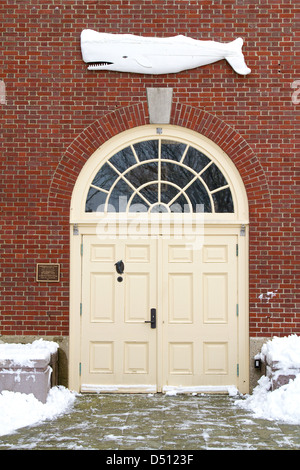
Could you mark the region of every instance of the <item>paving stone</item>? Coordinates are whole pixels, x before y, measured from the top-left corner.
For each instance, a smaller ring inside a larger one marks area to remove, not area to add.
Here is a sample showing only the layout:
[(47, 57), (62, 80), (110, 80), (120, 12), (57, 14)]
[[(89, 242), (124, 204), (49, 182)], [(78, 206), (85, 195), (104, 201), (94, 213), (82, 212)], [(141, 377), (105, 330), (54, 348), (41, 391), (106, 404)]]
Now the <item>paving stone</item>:
[(234, 405), (236, 398), (218, 395), (185, 395), (169, 396), (160, 394), (152, 395), (106, 395), (82, 395), (78, 397), (72, 410), (55, 420), (47, 421), (37, 425), (20, 429), (12, 434), (0, 437), (0, 450), (8, 449), (59, 450), (204, 450), (287, 450), (300, 449), (300, 426), (253, 418), (252, 414)]

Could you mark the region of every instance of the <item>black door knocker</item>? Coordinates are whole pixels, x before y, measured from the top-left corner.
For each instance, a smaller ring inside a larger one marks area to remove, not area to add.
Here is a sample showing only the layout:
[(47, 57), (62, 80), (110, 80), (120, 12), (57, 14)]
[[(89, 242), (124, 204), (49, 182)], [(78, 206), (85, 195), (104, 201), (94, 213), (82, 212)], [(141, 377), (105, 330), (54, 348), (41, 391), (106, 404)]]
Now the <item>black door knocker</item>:
[[(124, 272), (124, 264), (122, 260), (119, 261), (115, 263), (116, 269), (116, 271), (117, 273), (122, 275)], [(123, 281), (123, 277), (122, 276), (118, 276), (117, 279), (118, 282), (122, 282)]]

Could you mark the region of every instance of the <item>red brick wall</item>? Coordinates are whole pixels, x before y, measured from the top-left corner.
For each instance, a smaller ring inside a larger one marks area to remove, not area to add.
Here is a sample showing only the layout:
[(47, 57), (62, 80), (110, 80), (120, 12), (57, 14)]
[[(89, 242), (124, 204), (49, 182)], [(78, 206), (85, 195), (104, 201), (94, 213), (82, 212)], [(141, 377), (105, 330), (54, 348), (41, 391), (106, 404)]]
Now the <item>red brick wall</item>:
[[(69, 203), (74, 183), (84, 163), (91, 153), (109, 137), (123, 130), (149, 122), (146, 101), (146, 87), (173, 86), (172, 123), (192, 128), (216, 141), (232, 159), (240, 171), (248, 193), (250, 210), (250, 336), (300, 334), (299, 291), (299, 254), (297, 260), (297, 239), (299, 251), (299, 224), (296, 217), (300, 208), (297, 192), (297, 140), (296, 121), (299, 116), (299, 106), (292, 97), (296, 90), (291, 87), (299, 77), (299, 64), (296, 59), (296, 2), (289, 0), (247, 0), (180, 0), (57, 1), (51, 0), (0, 0), (1, 35), (0, 78), (6, 84), (6, 104), (0, 104), (1, 128), (1, 228), (0, 335), (67, 335), (69, 310)], [(175, 75), (149, 76), (103, 72), (89, 72), (82, 61), (80, 49), (80, 31), (86, 27), (105, 32), (160, 36), (182, 34), (199, 39), (210, 39), (226, 42), (240, 36), (244, 38), (244, 55), (252, 73), (245, 77), (237, 75), (225, 61)], [(35, 279), (36, 263), (53, 262), (61, 264), (61, 280), (58, 284), (37, 283)], [(267, 292), (277, 292), (272, 299)]]

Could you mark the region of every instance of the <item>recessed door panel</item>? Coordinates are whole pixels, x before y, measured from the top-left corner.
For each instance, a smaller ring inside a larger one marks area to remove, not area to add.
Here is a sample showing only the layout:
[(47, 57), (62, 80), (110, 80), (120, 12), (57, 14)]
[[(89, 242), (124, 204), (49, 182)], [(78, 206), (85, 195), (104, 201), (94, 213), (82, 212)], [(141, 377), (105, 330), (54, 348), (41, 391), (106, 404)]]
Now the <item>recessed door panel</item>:
[(144, 273), (127, 273), (126, 277), (125, 290), (125, 322), (145, 322), (148, 318), (151, 307), (150, 304), (150, 285), (151, 281), (149, 272)]
[(115, 249), (116, 249), (115, 245), (111, 244), (103, 245), (96, 244), (92, 244), (91, 247), (91, 261), (96, 262), (112, 262), (115, 258)]
[(91, 322), (114, 322), (115, 314), (115, 277), (113, 273), (99, 273), (92, 272), (90, 275), (90, 314)]
[(226, 263), (228, 260), (228, 246), (226, 245), (204, 245), (203, 248), (203, 262), (206, 263)]
[(174, 375), (192, 375), (194, 366), (194, 356), (193, 358), (194, 352), (193, 350), (195, 345), (191, 342), (185, 342), (179, 343), (181, 342), (174, 343), (169, 343), (169, 374)]
[(168, 321), (171, 323), (193, 323), (193, 305), (194, 301), (193, 288), (193, 273), (169, 273), (168, 282), (169, 306), (169, 316)]
[(146, 244), (136, 245), (138, 244), (128, 244), (126, 245), (126, 249), (125, 258), (126, 262), (150, 262), (150, 246)]
[(110, 374), (114, 373), (114, 342), (106, 342), (104, 341), (100, 342), (94, 341), (90, 341), (89, 362), (90, 367), (89, 372), (92, 373)]
[(227, 323), (228, 319), (228, 273), (203, 273), (203, 292), (205, 292), (202, 303), (203, 303), (203, 319), (205, 323)]
[(203, 369), (205, 374), (211, 374), (216, 375), (223, 374), (227, 374), (229, 369), (228, 358), (228, 342), (203, 342)]
[(127, 374), (149, 374), (149, 342), (124, 342), (124, 372)]

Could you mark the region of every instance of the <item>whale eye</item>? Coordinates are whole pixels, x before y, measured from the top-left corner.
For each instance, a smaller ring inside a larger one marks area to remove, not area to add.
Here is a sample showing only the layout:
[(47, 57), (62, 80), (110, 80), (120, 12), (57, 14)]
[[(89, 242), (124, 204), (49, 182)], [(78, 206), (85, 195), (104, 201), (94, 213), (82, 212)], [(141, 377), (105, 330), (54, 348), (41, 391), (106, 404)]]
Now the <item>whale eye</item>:
[(128, 56), (123, 56), (123, 58), (128, 58)]

